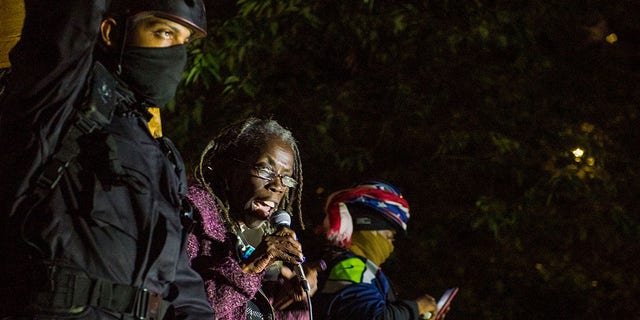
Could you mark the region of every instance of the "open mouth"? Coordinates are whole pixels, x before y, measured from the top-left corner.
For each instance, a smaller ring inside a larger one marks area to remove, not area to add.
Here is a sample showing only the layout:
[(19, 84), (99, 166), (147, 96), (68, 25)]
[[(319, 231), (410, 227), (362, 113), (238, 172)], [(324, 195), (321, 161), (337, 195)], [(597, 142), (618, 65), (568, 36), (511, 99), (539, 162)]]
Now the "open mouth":
[(257, 200), (252, 202), (252, 211), (262, 218), (268, 218), (274, 210), (276, 206), (276, 203), (272, 201), (263, 201)]

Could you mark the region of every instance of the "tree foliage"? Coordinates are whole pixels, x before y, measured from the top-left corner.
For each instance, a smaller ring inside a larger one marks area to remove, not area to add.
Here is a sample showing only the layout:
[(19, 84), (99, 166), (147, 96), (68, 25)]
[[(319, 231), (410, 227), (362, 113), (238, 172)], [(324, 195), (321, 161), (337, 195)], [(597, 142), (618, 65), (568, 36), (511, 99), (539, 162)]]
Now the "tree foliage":
[(462, 287), (448, 318), (531, 319), (546, 315), (563, 319), (594, 318), (598, 315), (625, 319), (640, 313), (638, 263), (640, 232), (639, 170), (635, 164), (640, 148), (638, 119), (639, 83), (637, 1), (620, 1), (372, 1), (238, 0), (209, 3), (209, 36), (192, 45), (192, 63), (175, 103), (164, 116), (165, 125), (191, 162), (217, 129), (246, 115), (271, 116), (292, 130), (300, 142), (305, 174), (305, 215), (313, 225), (322, 218), (322, 203), (329, 192), (371, 177), (386, 179), (400, 185), (411, 205), (410, 238), (397, 242), (397, 254), (386, 267), (402, 296), (409, 298), (427, 291), (436, 296), (452, 284)]

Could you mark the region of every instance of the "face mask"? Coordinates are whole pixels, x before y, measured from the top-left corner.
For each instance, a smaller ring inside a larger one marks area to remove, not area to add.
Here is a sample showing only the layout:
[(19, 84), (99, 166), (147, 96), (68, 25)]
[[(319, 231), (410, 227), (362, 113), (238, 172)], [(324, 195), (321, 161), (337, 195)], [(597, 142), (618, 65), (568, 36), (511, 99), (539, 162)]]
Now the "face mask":
[(372, 261), (378, 266), (385, 262), (394, 250), (394, 247), (391, 241), (390, 241), (381, 234), (374, 230), (364, 230), (362, 231), (356, 231), (352, 234), (350, 250), (357, 255), (362, 256)]
[(181, 80), (185, 65), (187, 60), (186, 47), (182, 44), (169, 47), (161, 48), (131, 47), (125, 47), (122, 58), (122, 78), (132, 90), (150, 104), (156, 107), (161, 107), (167, 104), (174, 96), (178, 85)]

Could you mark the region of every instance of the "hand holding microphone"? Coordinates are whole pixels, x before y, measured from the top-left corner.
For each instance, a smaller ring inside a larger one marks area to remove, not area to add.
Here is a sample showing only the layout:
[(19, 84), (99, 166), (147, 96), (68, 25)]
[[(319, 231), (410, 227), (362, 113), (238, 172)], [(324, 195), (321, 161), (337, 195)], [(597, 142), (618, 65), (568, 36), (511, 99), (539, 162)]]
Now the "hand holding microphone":
[[(284, 210), (278, 210), (273, 214), (271, 218), (271, 222), (277, 229), (276, 233), (285, 228), (289, 229), (291, 225), (291, 217), (289, 213)], [(295, 274), (297, 275), (299, 279), (303, 289), (308, 293), (311, 289), (310, 285), (305, 275), (304, 271), (300, 262), (297, 262), (293, 264)]]
[[(317, 267), (313, 267), (309, 269), (313, 281), (314, 287), (312, 292), (311, 286), (305, 275), (302, 265), (303, 259), (301, 259), (294, 263), (293, 262), (294, 271), (300, 283), (302, 288), (306, 294), (309, 317), (310, 320), (313, 320), (313, 313), (312, 309), (311, 296), (317, 289), (317, 282), (318, 268), (322, 270), (326, 269), (326, 265), (323, 260), (319, 262)], [(271, 222), (277, 229), (276, 234), (283, 230), (290, 230), (291, 220), (291, 215), (287, 212), (283, 210), (278, 210), (271, 216)], [(284, 297), (280, 294), (274, 298), (274, 307), (280, 310), (284, 309), (290, 304), (298, 299), (287, 298), (290, 293), (297, 291), (298, 290), (285, 290), (284, 293), (285, 293)], [(285, 270), (284, 266), (282, 269)]]
[(304, 258), (301, 245), (296, 239), (295, 232), (289, 228), (291, 220), (290, 215), (285, 211), (281, 210), (274, 213), (273, 217), (279, 215), (278, 221), (288, 218), (289, 224), (277, 223), (277, 230), (272, 234), (264, 236), (262, 241), (253, 252), (242, 263), (243, 272), (248, 273), (259, 273), (263, 271), (275, 261), (282, 261), (287, 264), (292, 265), (298, 265), (302, 262)]

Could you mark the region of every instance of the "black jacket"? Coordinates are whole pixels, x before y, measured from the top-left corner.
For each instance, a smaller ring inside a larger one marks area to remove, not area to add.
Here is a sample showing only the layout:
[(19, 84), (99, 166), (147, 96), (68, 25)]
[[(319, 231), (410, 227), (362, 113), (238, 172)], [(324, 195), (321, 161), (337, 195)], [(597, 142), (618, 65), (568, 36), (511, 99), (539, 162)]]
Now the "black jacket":
[[(180, 318), (195, 319), (213, 319), (214, 315), (205, 296), (201, 278), (190, 268), (184, 247), (185, 231), (181, 222), (181, 206), (186, 187), (182, 160), (169, 141), (153, 139), (147, 128), (144, 110), (120, 102), (110, 123), (94, 133), (78, 139), (80, 152), (76, 160), (71, 163), (47, 198), (34, 208), (32, 193), (35, 178), (61, 145), (61, 138), (75, 120), (75, 109), (86, 102), (94, 64), (94, 50), (101, 20), (108, 4), (106, 0), (26, 0), (26, 17), (21, 39), (10, 54), (12, 69), (5, 91), (0, 99), (0, 182), (3, 258), (1, 262), (0, 317), (12, 313), (16, 306), (26, 306), (33, 292), (45, 290), (46, 266), (54, 265), (77, 270), (92, 279), (99, 279), (161, 293), (164, 299), (171, 302)], [(89, 307), (89, 318), (110, 318), (109, 311)], [(112, 170), (113, 163), (123, 170)], [(127, 90), (117, 90), (127, 97)]]

